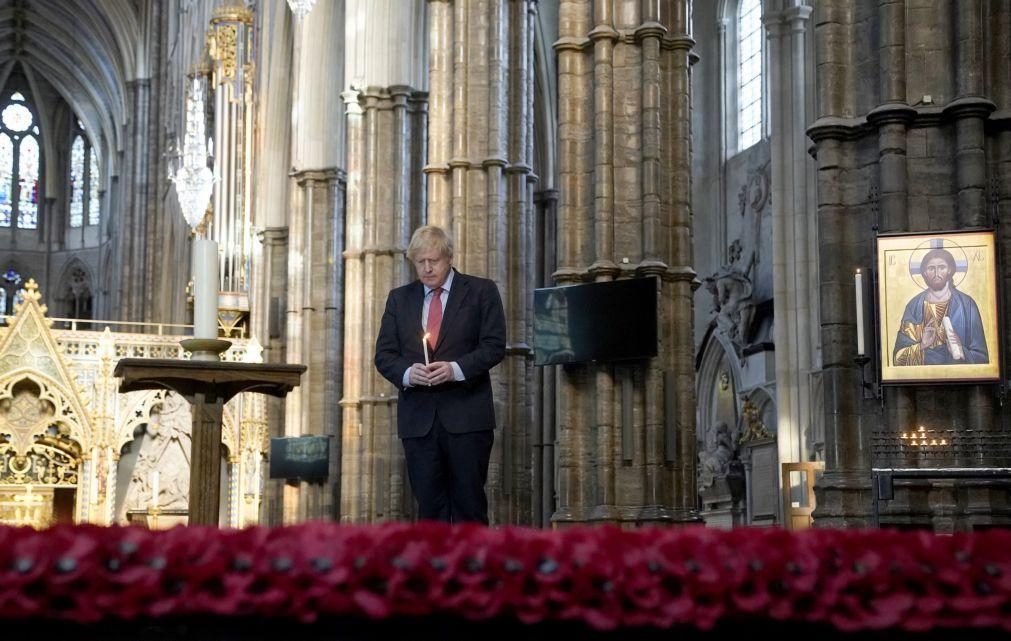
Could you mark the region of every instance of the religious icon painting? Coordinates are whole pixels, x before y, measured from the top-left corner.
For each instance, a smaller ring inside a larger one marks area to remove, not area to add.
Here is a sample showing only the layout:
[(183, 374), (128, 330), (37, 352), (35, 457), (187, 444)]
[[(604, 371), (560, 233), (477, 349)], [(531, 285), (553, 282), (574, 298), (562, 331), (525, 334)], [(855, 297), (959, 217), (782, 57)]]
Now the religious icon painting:
[(997, 308), (995, 235), (992, 230), (921, 234), (885, 235), (877, 237), (880, 357), (883, 383), (942, 383), (998, 380), (1000, 371)]

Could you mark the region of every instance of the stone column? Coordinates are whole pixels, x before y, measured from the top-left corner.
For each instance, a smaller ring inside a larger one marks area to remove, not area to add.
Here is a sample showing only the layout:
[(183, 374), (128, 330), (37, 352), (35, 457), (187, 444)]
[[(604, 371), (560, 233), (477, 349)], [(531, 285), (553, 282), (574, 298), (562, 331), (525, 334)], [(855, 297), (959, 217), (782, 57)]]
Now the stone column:
[[(990, 227), (993, 223), (988, 206), (987, 146), (985, 132), (986, 119), (998, 108), (986, 95), (984, 57), (984, 14), (982, 0), (967, 0), (958, 2), (955, 8), (956, 22), (954, 60), (957, 96), (946, 108), (944, 112), (954, 120), (955, 168), (955, 187), (957, 191), (957, 222), (959, 228)], [(968, 424), (981, 431), (990, 432), (1000, 429), (994, 395), (990, 385), (977, 385), (970, 388), (966, 404)], [(973, 464), (1000, 465), (1002, 457), (994, 452), (983, 452)], [(1008, 39), (1006, 34), (993, 40), (995, 44)]]
[[(262, 327), (268, 339), (262, 342), (264, 346), (263, 361), (273, 363), (286, 363), (285, 339), (286, 334), (284, 309), (287, 279), (288, 227), (270, 227), (259, 233), (259, 268), (263, 272), (265, 306), (266, 310)], [(269, 480), (264, 484), (263, 501), (260, 512), (262, 524), (275, 526), (283, 524), (285, 480)], [(284, 400), (267, 397), (266, 421), (269, 427), (269, 437), (285, 436)], [(256, 325), (254, 315), (254, 328), (262, 326)]]
[(300, 384), (301, 393), (286, 402), (286, 433), (293, 436), (308, 435), (323, 435), (332, 437), (331, 461), (333, 474), (326, 483), (303, 482), (298, 486), (297, 513), (299, 520), (333, 518), (337, 517), (337, 507), (334, 502), (334, 485), (339, 483), (339, 447), (340, 421), (339, 410), (341, 377), (338, 365), (342, 360), (343, 344), (343, 298), (337, 295), (343, 288), (343, 262), (335, 258), (343, 252), (343, 210), (345, 177), (341, 170), (301, 170), (293, 175), (297, 186), (296, 207), (292, 212), (288, 266), (287, 361), (308, 366)]
[(275, 282), (269, 269), (271, 261), (267, 255), (265, 230), (279, 230), (286, 227), (290, 166), (292, 98), (291, 94), (292, 36), (291, 12), (285, 3), (265, 3), (259, 16), (258, 49), (261, 57), (256, 69), (256, 89), (258, 97), (258, 108), (255, 117), (259, 134), (256, 139), (254, 170), (256, 188), (254, 196), (253, 226), (259, 232), (253, 250), (250, 296), (250, 328), (265, 350), (265, 360), (271, 363), (271, 300), (270, 283)]
[(339, 97), (343, 81), (344, 49), (333, 46), (333, 40), (342, 36), (345, 24), (343, 0), (321, 0), (306, 19), (296, 23), (291, 122), (293, 181), (288, 223), (289, 227), (286, 316), (286, 357), (288, 362), (308, 365), (301, 384), (287, 397), (285, 407), (285, 433), (290, 436), (323, 435), (331, 437), (331, 474), (326, 482), (305, 482), (285, 488), (285, 521), (338, 518), (338, 506), (334, 496), (339, 495), (341, 417), (338, 408), (342, 381), (339, 364), (343, 359), (343, 263), (339, 258), (344, 251), (343, 232), (346, 175), (342, 169), (344, 128)]
[[(993, 87), (993, 97), (998, 110), (990, 116), (995, 129), (991, 170), (992, 179), (990, 195), (992, 202), (989, 208), (997, 222), (998, 233), (998, 251), (1005, 257), (1011, 256), (1011, 76), (1007, 74), (1008, 66), (1003, 62), (1011, 58), (1011, 40), (1004, 36), (1011, 32), (1011, 0), (1003, 0), (992, 5), (986, 24), (989, 29), (988, 37), (993, 44), (989, 57), (988, 86)], [(1006, 292), (1011, 291), (1011, 260), (1004, 260), (998, 273), (998, 286)], [(1005, 311), (999, 326), (1004, 337), (1011, 336), (1011, 316)], [(1006, 353), (1007, 340), (1003, 344)]]
[(119, 262), (110, 309), (117, 310), (119, 319), (129, 321), (142, 321), (144, 288), (131, 278), (130, 274), (143, 273), (145, 261), (146, 214), (150, 183), (149, 164), (151, 151), (150, 124), (151, 79), (138, 79), (128, 83), (127, 94), (131, 99), (132, 109), (126, 137), (128, 143), (123, 164), (125, 177), (128, 185), (124, 190), (125, 197), (121, 211), (122, 217), (119, 223), (116, 252)]
[(821, 424), (810, 375), (820, 367), (817, 243), (818, 233), (817, 210), (809, 205), (809, 195), (814, 193), (814, 163), (806, 151), (809, 143), (804, 131), (811, 118), (808, 107), (813, 97), (813, 60), (808, 56), (811, 6), (802, 4), (766, 11), (763, 16), (769, 44), (770, 96), (769, 110), (773, 135), (770, 140), (773, 217), (773, 295), (775, 319), (777, 435), (779, 463), (808, 461), (821, 434), (813, 434), (813, 426)]
[(409, 281), (414, 275), (404, 256), (412, 228), (420, 222), (423, 185), (415, 179), (423, 163), (425, 126), (424, 94), (401, 85), (388, 88), (368, 87), (362, 91), (350, 90), (342, 94), (347, 105), (348, 185), (346, 227), (347, 249), (344, 253), (346, 274), (345, 301), (346, 309), (343, 412), (344, 420), (341, 519), (348, 522), (368, 522), (405, 519), (414, 514), (413, 499), (407, 484), (406, 468), (396, 426), (396, 389), (379, 375), (373, 363), (375, 341), (389, 290)]
[(430, 24), (429, 30), (431, 99), (428, 166), (428, 222), (447, 228), (454, 236), (456, 251), (453, 264), (462, 271), (498, 282), (505, 307), (507, 327), (507, 356), (492, 374), (498, 426), (487, 482), (491, 523), (531, 523), (531, 436), (533, 413), (531, 350), (527, 343), (532, 291), (532, 226), (533, 35), (537, 4), (530, 0), (490, 0), (484, 4), (459, 0), (429, 0)]
[[(878, 63), (881, 69), (879, 88), (882, 104), (868, 115), (868, 120), (877, 126), (880, 164), (878, 170), (880, 218), (880, 231), (887, 233), (909, 229), (908, 140), (908, 129), (917, 114), (907, 103), (906, 63), (906, 11), (905, 0), (880, 0), (878, 10), (881, 32), (878, 50)], [(887, 407), (888, 423), (894, 426), (910, 426), (916, 423), (916, 399), (912, 389), (904, 387), (896, 389), (892, 395), (894, 402)], [(871, 339), (867, 344), (872, 365), (880, 352), (878, 341)], [(874, 318), (871, 314), (871, 324), (865, 328), (869, 337), (877, 336)], [(865, 377), (871, 376), (876, 368), (870, 364), (863, 373)], [(893, 433), (897, 430), (883, 426), (886, 433)], [(872, 269), (869, 273), (876, 274), (872, 256)]]
[[(980, 466), (1003, 454), (994, 433), (999, 423), (998, 399), (991, 385), (946, 389), (939, 386), (909, 385), (885, 388), (882, 398), (873, 398), (874, 387), (860, 389), (863, 377), (873, 384), (878, 356), (889, 351), (895, 336), (878, 336), (879, 308), (868, 323), (871, 364), (862, 372), (853, 366), (855, 332), (852, 308), (852, 268), (875, 265), (875, 232), (930, 232), (990, 226), (995, 207), (987, 199), (1001, 189), (999, 176), (992, 184), (987, 163), (1000, 154), (1000, 112), (1007, 109), (1007, 90), (1003, 70), (987, 81), (984, 61), (1007, 57), (1007, 3), (937, 1), (928, 5), (910, 0), (880, 0), (875, 7), (833, 0), (816, 4), (819, 104), (818, 119), (808, 131), (816, 146), (819, 169), (819, 203), (827, 455), (825, 476), (818, 483), (817, 525), (841, 526), (864, 525), (870, 513), (870, 470), (872, 466)], [(1008, 518), (1002, 502), (975, 490), (986, 483), (969, 481), (903, 489), (887, 507), (886, 519), (908, 523), (933, 523), (961, 529), (968, 520), (994, 522)], [(951, 445), (952, 451), (926, 457), (898, 448), (899, 435), (918, 426), (948, 431), (977, 445)], [(951, 487), (969, 487), (968, 503)], [(875, 33), (876, 48), (866, 48), (866, 33)]]
[[(534, 413), (536, 430), (532, 440), (533, 454), (533, 526), (548, 527), (555, 509), (555, 468), (556, 382), (559, 366), (536, 367)], [(544, 248), (543, 262), (536, 266), (535, 284), (539, 287), (551, 286), (558, 259), (555, 252), (557, 229), (558, 190), (548, 189), (535, 193), (534, 200), (537, 219), (534, 246)]]
[[(291, 159), (293, 32), (291, 13), (286, 3), (261, 3), (259, 15), (259, 63), (256, 68), (257, 111), (255, 115), (258, 133), (254, 157), (255, 192), (252, 223), (257, 233), (253, 245), (250, 297), (250, 331), (264, 348), (263, 362), (285, 363), (285, 309), (286, 305), (289, 197)], [(260, 523), (275, 526), (283, 523), (283, 480), (267, 480), (264, 485), (260, 514)], [(267, 421), (271, 437), (284, 436), (284, 399), (267, 397)]]
[[(855, 76), (851, 55), (870, 56), (870, 52), (854, 52), (854, 14), (851, 3), (841, 0), (828, 0), (815, 6), (815, 20), (819, 93), (817, 105), (818, 118), (808, 131), (817, 148), (820, 261), (822, 368), (825, 408), (826, 470), (818, 485), (816, 522), (820, 525), (852, 526), (865, 523), (869, 515), (870, 439), (861, 409), (860, 374), (854, 362), (856, 339), (855, 318), (853, 312), (853, 276), (856, 265), (871, 264), (869, 237), (874, 223), (865, 200), (869, 191), (866, 182), (856, 184), (850, 172), (853, 161), (848, 141), (859, 106), (854, 92)], [(872, 79), (863, 78), (864, 86)]]
[[(556, 400), (558, 456), (558, 507), (551, 520), (558, 525), (592, 522), (639, 523), (697, 522), (695, 466), (695, 406), (692, 317), (692, 292), (698, 283), (692, 265), (691, 220), (690, 58), (694, 42), (689, 34), (687, 1), (665, 1), (663, 13), (655, 3), (601, 0), (593, 3), (563, 0), (560, 9), (560, 38), (555, 45), (559, 59), (559, 224), (557, 284), (606, 281), (635, 276), (656, 276), (659, 300), (659, 355), (646, 366), (568, 366), (558, 373)], [(634, 445), (630, 461), (621, 459), (619, 418), (633, 416)], [(618, 388), (632, 388), (632, 393), (616, 394)]]

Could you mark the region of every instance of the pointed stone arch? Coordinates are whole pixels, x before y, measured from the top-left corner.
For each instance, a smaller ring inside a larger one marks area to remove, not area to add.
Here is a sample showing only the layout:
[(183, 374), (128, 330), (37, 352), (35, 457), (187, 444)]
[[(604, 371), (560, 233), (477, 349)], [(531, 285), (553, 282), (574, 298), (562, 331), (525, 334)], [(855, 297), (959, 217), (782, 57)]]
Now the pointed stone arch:
[(34, 280), (30, 279), (22, 292), (23, 300), (16, 308), (13, 322), (8, 321), (9, 328), (0, 338), (0, 399), (13, 397), (15, 386), (22, 381), (29, 380), (39, 388), (39, 398), (52, 403), (54, 414), (53, 420), (66, 426), (71, 437), (86, 450), (93, 445), (95, 434), (91, 419), (82, 402), (81, 391), (49, 328), (51, 321), (45, 317), (46, 307), (39, 303), (40, 296)]
[(78, 258), (74, 257), (69, 260), (61, 272), (56, 289), (57, 295), (58, 307), (56, 316), (60, 317), (87, 320), (94, 318), (94, 305), (96, 286), (96, 281), (90, 268)]
[[(714, 330), (712, 325), (704, 340), (697, 362), (696, 391), (697, 404), (696, 425), (696, 437), (699, 455), (704, 457), (707, 451), (714, 448), (723, 430), (727, 430), (731, 439), (735, 443), (740, 431), (742, 408), (740, 393), (744, 386), (742, 367), (734, 345), (725, 334)], [(700, 465), (699, 474), (703, 471)]]

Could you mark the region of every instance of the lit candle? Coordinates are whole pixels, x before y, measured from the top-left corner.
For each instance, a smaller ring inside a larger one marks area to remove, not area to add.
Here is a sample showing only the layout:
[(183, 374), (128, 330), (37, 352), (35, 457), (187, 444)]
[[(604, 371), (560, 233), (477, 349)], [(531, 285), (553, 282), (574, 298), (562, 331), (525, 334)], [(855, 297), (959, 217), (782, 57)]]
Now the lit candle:
[(151, 472), (151, 477), (150, 481), (151, 485), (151, 508), (157, 508), (159, 503), (160, 481), (159, 473), (156, 469)]
[(426, 367), (429, 365), (428, 340), (431, 333), (425, 333), (422, 338), (424, 354), (424, 359)]
[(196, 237), (193, 241), (193, 259), (192, 268), (194, 304), (194, 338), (203, 339), (216, 339), (218, 335), (217, 310), (218, 304), (218, 246), (216, 241)]
[(859, 357), (865, 355), (864, 328), (862, 274), (860, 269), (857, 269), (855, 275), (856, 320), (857, 324), (857, 351)]

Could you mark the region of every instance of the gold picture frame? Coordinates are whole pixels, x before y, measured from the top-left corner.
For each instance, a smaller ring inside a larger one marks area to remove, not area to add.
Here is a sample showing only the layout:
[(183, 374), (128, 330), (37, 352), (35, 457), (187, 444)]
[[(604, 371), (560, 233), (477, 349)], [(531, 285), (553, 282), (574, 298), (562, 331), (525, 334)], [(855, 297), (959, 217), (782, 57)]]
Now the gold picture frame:
[(879, 342), (882, 383), (939, 383), (991, 381), (1000, 379), (997, 303), (995, 233), (991, 231), (973, 231), (884, 235), (877, 237)]

